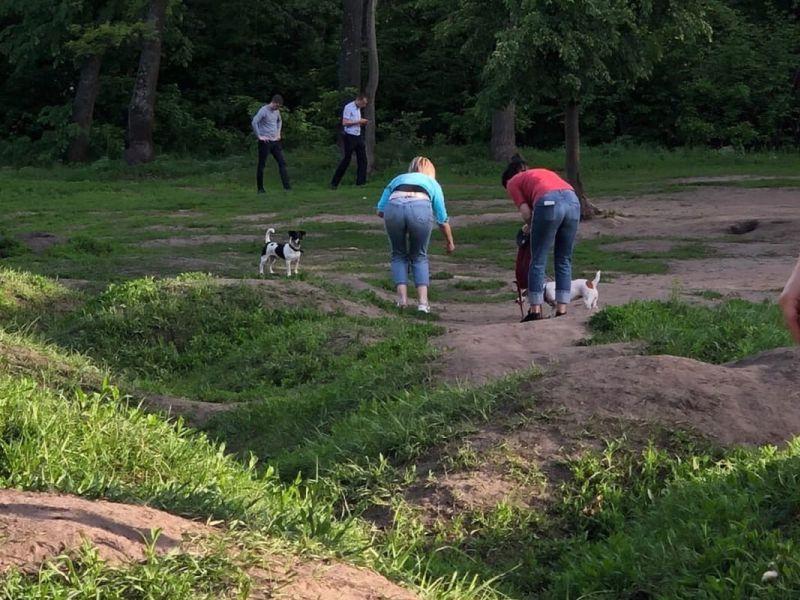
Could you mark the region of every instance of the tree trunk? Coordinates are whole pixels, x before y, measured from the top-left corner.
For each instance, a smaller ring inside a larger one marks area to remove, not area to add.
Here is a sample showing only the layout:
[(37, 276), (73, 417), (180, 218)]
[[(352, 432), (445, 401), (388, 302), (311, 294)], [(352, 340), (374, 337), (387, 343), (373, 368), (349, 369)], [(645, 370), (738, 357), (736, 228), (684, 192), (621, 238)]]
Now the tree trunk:
[(150, 0), (147, 22), (150, 30), (143, 41), (138, 71), (129, 108), (128, 121), (129, 146), (125, 152), (125, 160), (132, 165), (152, 161), (155, 156), (153, 140), (154, 113), (161, 55), (161, 51), (167, 0)]
[(338, 75), (340, 89), (351, 88), (361, 89), (361, 53), (363, 36), (362, 31), (364, 20), (364, 0), (343, 0), (343, 16), (342, 33)]
[(490, 148), (492, 158), (496, 161), (507, 162), (517, 151), (515, 140), (515, 104), (512, 100), (503, 110), (495, 110), (492, 115), (491, 126), (491, 135)]
[(580, 175), (580, 143), (579, 120), (579, 106), (577, 102), (569, 102), (566, 107), (565, 116), (566, 175), (568, 182), (573, 186), (581, 204), (581, 220), (588, 220), (601, 212), (588, 199), (584, 191)]
[(94, 54), (85, 58), (81, 66), (79, 79), (73, 104), (72, 119), (78, 128), (75, 136), (71, 141), (67, 154), (67, 161), (72, 162), (86, 162), (88, 158), (90, 132), (93, 120), (93, 112), (99, 89), (99, 77), (102, 59), (100, 55)]
[(365, 0), (366, 25), (365, 30), (368, 54), (368, 79), (365, 91), (369, 99), (365, 117), (369, 121), (365, 131), (365, 136), (368, 164), (368, 172), (372, 174), (375, 170), (376, 129), (377, 125), (375, 118), (376, 112), (376, 98), (379, 80), (379, 64), (376, 31), (376, 16), (377, 0)]

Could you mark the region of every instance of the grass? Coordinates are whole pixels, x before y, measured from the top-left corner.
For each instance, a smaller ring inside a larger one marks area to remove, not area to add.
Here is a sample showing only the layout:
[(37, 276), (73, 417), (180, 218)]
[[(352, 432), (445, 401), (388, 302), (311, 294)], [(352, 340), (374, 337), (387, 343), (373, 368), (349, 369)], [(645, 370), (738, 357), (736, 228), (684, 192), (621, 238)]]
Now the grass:
[(593, 316), (590, 321), (592, 333), (591, 344), (603, 344), (624, 341), (645, 341), (649, 353), (683, 356), (717, 364), (734, 361), (762, 351), (791, 344), (776, 305), (768, 303), (756, 304), (740, 300), (729, 300), (712, 307), (672, 300), (668, 301), (636, 301), (621, 307), (610, 307)]

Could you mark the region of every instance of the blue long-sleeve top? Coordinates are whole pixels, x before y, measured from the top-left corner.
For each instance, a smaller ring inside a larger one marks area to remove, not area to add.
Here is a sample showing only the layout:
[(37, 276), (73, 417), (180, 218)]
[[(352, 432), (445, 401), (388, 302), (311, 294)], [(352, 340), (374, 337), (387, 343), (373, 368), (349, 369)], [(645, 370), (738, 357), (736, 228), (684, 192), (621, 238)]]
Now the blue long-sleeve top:
[(384, 211), (391, 195), (399, 185), (411, 185), (418, 186), (425, 190), (431, 200), (435, 218), (438, 224), (443, 224), (448, 221), (448, 217), (445, 205), (444, 194), (440, 184), (434, 179), (421, 173), (404, 173), (391, 180), (384, 190), (376, 208), (380, 212)]

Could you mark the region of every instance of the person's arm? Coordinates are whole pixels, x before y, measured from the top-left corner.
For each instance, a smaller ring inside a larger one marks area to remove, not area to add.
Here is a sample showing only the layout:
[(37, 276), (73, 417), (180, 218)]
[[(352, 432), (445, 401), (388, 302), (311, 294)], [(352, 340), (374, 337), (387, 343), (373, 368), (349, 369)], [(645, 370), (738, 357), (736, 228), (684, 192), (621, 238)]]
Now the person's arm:
[(442, 233), (445, 238), (445, 249), (448, 254), (454, 252), (455, 246), (452, 231), (449, 222), (447, 222), (438, 225), (439, 229)]
[(280, 113), (281, 112), (278, 112), (276, 122), (276, 140), (274, 141), (280, 141), (282, 138), (282, 117)]
[(258, 124), (263, 117), (266, 110), (266, 106), (262, 106), (253, 118), (251, 123), (253, 131), (255, 135), (259, 140), (266, 141), (266, 137), (259, 134)]
[(383, 192), (379, 201), (376, 207), (376, 211), (379, 217), (383, 218), (384, 214), (385, 207), (389, 200), (391, 193), (393, 189), (394, 179), (386, 187)]
[(438, 182), (436, 182), (434, 191), (432, 198), (432, 206), (437, 223), (440, 230), (445, 238), (445, 249), (448, 254), (455, 250), (455, 246), (451, 227), (448, 220), (449, 218), (446, 209), (443, 190)]
[(778, 303), (783, 313), (785, 322), (795, 342), (800, 343), (800, 261), (799, 259), (779, 298)]

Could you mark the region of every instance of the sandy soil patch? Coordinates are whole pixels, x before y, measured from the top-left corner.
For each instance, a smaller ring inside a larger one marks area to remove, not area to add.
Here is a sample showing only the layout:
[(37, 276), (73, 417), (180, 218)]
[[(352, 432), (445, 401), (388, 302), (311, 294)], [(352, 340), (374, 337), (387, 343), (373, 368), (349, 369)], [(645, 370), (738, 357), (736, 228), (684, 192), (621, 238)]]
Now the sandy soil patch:
[(235, 222), (256, 223), (272, 223), (275, 219), (279, 217), (279, 213), (273, 212), (267, 213), (259, 213), (239, 216), (232, 219), (231, 220)]
[(55, 245), (66, 241), (63, 237), (53, 234), (45, 232), (29, 232), (31, 233), (19, 234), (17, 237), (22, 243), (35, 253), (41, 253)]
[(784, 348), (766, 352), (752, 358), (725, 365), (713, 365), (686, 358), (667, 356), (622, 356), (602, 359), (590, 358), (576, 362), (565, 361), (542, 378), (531, 381), (526, 390), (541, 400), (543, 408), (550, 406), (569, 411), (579, 423), (597, 415), (643, 422), (657, 422), (695, 431), (725, 444), (781, 444), (800, 433), (800, 373), (796, 367), (800, 358), (800, 348)]
[(26, 570), (37, 569), (43, 561), (79, 547), (85, 539), (93, 543), (104, 560), (114, 563), (142, 560), (145, 555), (144, 537), (149, 537), (152, 529), (158, 527), (163, 531), (156, 543), (156, 548), (161, 553), (180, 548), (185, 535), (210, 531), (205, 526), (152, 508), (101, 501), (91, 501), (67, 495), (0, 490), (0, 571), (15, 566)]
[[(86, 541), (95, 546), (101, 558), (114, 565), (145, 559), (145, 540), (156, 527), (162, 530), (155, 547), (159, 553), (174, 551), (193, 551), (192, 537), (212, 534), (214, 530), (208, 526), (147, 507), (102, 501), (92, 501), (68, 495), (0, 490), (0, 572), (16, 567), (28, 572), (36, 572), (44, 561), (77, 549)], [(312, 560), (289, 556), (262, 556), (265, 567), (252, 569), (249, 573), (255, 584), (250, 597), (257, 599), (316, 600), (414, 600), (417, 596), (371, 571), (334, 561)]]
[(144, 241), (138, 244), (142, 247), (188, 247), (215, 244), (234, 244), (251, 242), (256, 245), (260, 244), (262, 239), (255, 235), (229, 234), (223, 235), (196, 235), (176, 237), (161, 238)]

